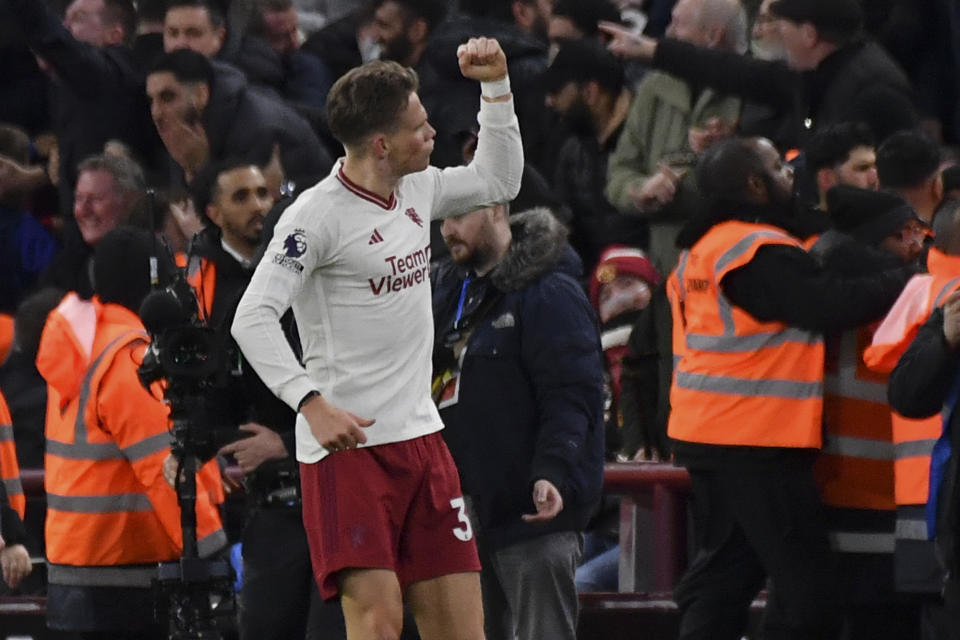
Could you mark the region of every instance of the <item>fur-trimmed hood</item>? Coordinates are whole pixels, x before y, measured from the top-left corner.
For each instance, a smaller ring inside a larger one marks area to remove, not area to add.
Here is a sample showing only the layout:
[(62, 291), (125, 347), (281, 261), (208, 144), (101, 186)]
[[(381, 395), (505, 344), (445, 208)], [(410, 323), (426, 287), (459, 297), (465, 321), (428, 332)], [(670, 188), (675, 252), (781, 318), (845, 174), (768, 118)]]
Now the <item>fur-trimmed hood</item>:
[(578, 279), (582, 276), (582, 265), (578, 257), (567, 242), (568, 231), (553, 215), (548, 208), (536, 208), (512, 215), (509, 219), (512, 236), (511, 244), (504, 258), (490, 274), (491, 281), (500, 291), (509, 292), (522, 290), (530, 283), (548, 271), (557, 270)]

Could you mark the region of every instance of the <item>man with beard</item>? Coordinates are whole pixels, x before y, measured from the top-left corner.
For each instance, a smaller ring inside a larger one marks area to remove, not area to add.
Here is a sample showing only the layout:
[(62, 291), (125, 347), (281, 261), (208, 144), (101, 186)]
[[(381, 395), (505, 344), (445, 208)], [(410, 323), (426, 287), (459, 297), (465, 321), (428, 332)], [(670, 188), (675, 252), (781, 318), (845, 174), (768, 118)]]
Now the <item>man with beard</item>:
[(585, 271), (591, 271), (604, 247), (612, 243), (643, 244), (645, 239), (637, 232), (645, 230), (639, 221), (623, 218), (604, 196), (608, 160), (622, 132), (632, 97), (630, 92), (624, 85), (624, 73), (621, 63), (595, 41), (571, 41), (563, 44), (546, 72), (547, 104), (563, 118), (572, 132), (561, 148), (553, 181), (556, 195), (570, 206), (573, 214), (571, 243), (580, 255)]
[(821, 269), (790, 232), (795, 220), (792, 205), (793, 172), (768, 140), (736, 138), (719, 143), (706, 152), (697, 169), (698, 188), (705, 200), (704, 213), (682, 230), (677, 242), (684, 250), (667, 286), (675, 326), (683, 342), (671, 390), (671, 412), (668, 429), (677, 463), (691, 470), (697, 553), (674, 593), (681, 613), (680, 638), (738, 639), (744, 634), (750, 602), (769, 577), (768, 601), (765, 622), (766, 638), (829, 638), (837, 629), (839, 610), (835, 564), (811, 467), (821, 443), (824, 367), (823, 332), (856, 327), (883, 316), (913, 271), (905, 266), (860, 277), (847, 277)]
[(374, 5), (374, 24), (377, 42), (381, 48), (380, 59), (396, 61), (405, 66), (417, 68), (426, 48), (429, 35), (445, 16), (445, 3), (440, 0), (378, 0)]
[(434, 278), (433, 308), (437, 331), (434, 343), (434, 397), (446, 427), (443, 433), (460, 472), (464, 491), (469, 498), (482, 566), (481, 577), (486, 640), (575, 640), (578, 606), (574, 577), (583, 550), (583, 531), (597, 506), (601, 490), (604, 453), (604, 427), (602, 415), (603, 363), (596, 318), (578, 281), (582, 273), (576, 256), (565, 240), (565, 231), (546, 207), (508, 215), (508, 205), (500, 204), (443, 220), (442, 231), (452, 259), (441, 263)]

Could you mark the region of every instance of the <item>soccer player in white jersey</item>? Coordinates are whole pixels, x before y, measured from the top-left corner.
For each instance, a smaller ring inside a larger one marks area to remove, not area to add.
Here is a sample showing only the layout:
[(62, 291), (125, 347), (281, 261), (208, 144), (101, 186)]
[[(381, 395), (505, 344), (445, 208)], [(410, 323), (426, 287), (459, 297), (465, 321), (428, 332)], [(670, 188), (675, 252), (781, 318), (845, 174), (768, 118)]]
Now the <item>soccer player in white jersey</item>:
[[(331, 89), (327, 105), (329, 127), (347, 151), (329, 176), (307, 191), (285, 212), (237, 310), (232, 334), (262, 379), (282, 399), (298, 410), (297, 436), (304, 514), (315, 575), (325, 599), (340, 594), (350, 640), (380, 640), (400, 637), (403, 601), (410, 605), (422, 640), (483, 640), (483, 627), (477, 554), (455, 467), (438, 431), (443, 427), (430, 395), (432, 320), (429, 274), (429, 219), (450, 216), (513, 199), (518, 191), (524, 159), (503, 50), (495, 40), (475, 37), (457, 49), (463, 76), (481, 83), (479, 143), (471, 165), (441, 170), (428, 165), (435, 133), (419, 100), (415, 73), (393, 62), (375, 61), (346, 73)], [(303, 366), (298, 362), (281, 332), (280, 318), (291, 305), (297, 319), (303, 350)]]

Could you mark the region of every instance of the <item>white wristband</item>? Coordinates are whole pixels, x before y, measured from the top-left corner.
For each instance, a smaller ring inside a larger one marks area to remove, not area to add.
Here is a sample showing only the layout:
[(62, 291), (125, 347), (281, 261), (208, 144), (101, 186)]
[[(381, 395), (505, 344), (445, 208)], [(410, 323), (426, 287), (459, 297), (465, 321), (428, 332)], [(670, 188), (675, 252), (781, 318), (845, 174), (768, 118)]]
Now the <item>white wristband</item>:
[(481, 95), (484, 97), (493, 99), (505, 96), (511, 92), (510, 86), (509, 75), (508, 75), (498, 80), (490, 82), (481, 82)]

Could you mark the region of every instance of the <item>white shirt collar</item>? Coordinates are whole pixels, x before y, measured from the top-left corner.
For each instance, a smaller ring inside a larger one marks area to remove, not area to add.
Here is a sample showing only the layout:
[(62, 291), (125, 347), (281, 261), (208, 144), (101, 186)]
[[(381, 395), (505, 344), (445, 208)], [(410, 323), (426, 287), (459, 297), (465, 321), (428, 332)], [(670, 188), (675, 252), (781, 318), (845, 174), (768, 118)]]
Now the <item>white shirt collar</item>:
[(221, 245), (224, 250), (246, 269), (250, 269), (254, 266), (252, 260), (248, 259), (231, 247), (221, 235)]

